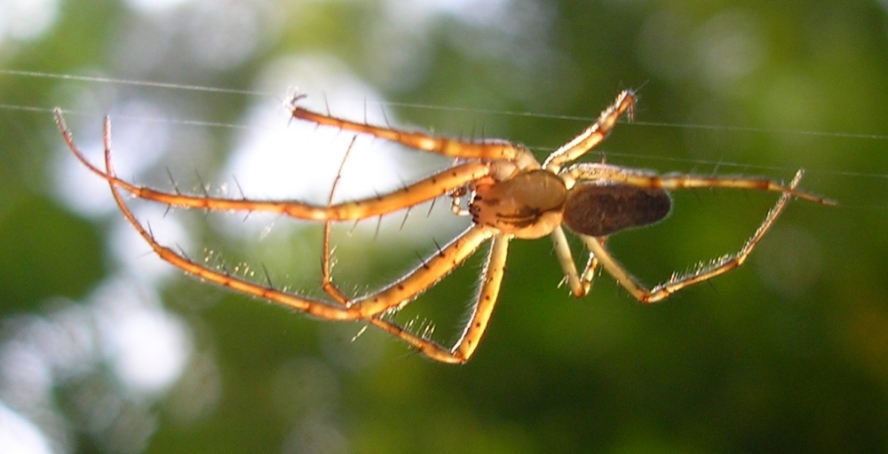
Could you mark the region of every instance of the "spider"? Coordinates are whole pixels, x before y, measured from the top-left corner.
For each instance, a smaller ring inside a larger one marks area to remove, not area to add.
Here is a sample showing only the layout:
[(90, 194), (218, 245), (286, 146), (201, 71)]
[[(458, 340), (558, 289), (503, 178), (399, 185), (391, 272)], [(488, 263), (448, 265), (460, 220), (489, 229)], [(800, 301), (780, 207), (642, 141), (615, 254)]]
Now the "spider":
[[(122, 214), (161, 259), (199, 278), (327, 320), (362, 320), (400, 339), (431, 359), (449, 363), (464, 363), (473, 355), (490, 321), (504, 274), (510, 240), (550, 237), (566, 283), (575, 297), (583, 297), (590, 291), (595, 271), (600, 267), (641, 303), (655, 303), (686, 287), (702, 282), (741, 266), (793, 197), (831, 206), (836, 202), (796, 189), (804, 173), (800, 169), (788, 185), (762, 178), (676, 174), (660, 175), (644, 170), (599, 163), (572, 163), (602, 142), (623, 115), (632, 121), (636, 94), (624, 89), (595, 122), (540, 163), (525, 146), (503, 140), (460, 140), (356, 122), (300, 107), (301, 96), (295, 96), (289, 108), (295, 119), (394, 142), (415, 149), (456, 159), (455, 165), (387, 194), (332, 204), (341, 169), (325, 206), (298, 202), (229, 198), (168, 192), (136, 185), (117, 177), (112, 167), (110, 119), (104, 118), (104, 170), (90, 163), (76, 145), (59, 109), (55, 110), (55, 120), (68, 148), (90, 171), (108, 182), (113, 196)], [(207, 266), (157, 242), (151, 231), (138, 221), (125, 203), (121, 191), (142, 199), (184, 208), (270, 212), (324, 223), (322, 270), (322, 286), (329, 300), (315, 299), (278, 289), (270, 284), (261, 284)], [(780, 192), (780, 198), (739, 251), (719, 258), (684, 275), (674, 274), (665, 282), (648, 289), (619, 264), (605, 246), (608, 236), (623, 230), (650, 225), (663, 219), (671, 212), (671, 189), (724, 188)], [(336, 287), (331, 276), (330, 223), (377, 217), (449, 195), (454, 214), (471, 217), (471, 226), (395, 282), (360, 297), (350, 298)], [(431, 340), (428, 330), (416, 333), (392, 321), (390, 315), (441, 280), (487, 241), (491, 242), (471, 315), (452, 348)], [(582, 273), (577, 270), (565, 233), (565, 228), (578, 236), (590, 254)]]

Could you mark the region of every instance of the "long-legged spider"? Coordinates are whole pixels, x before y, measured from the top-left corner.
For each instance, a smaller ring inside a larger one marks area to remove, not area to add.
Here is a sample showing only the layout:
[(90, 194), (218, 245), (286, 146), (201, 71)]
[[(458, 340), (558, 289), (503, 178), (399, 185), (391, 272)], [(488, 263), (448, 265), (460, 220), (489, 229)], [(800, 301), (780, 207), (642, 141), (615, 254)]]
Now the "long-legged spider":
[[(686, 287), (712, 278), (740, 266), (773, 224), (792, 196), (827, 205), (835, 202), (795, 189), (804, 173), (799, 170), (789, 185), (762, 178), (703, 176), (679, 174), (658, 175), (651, 172), (601, 163), (572, 163), (603, 141), (623, 114), (632, 119), (636, 95), (627, 89), (601, 114), (597, 121), (540, 163), (525, 146), (502, 140), (464, 141), (355, 122), (306, 110), (296, 97), (290, 109), (294, 118), (359, 134), (364, 134), (458, 160), (453, 166), (387, 194), (334, 204), (332, 194), (326, 206), (298, 202), (224, 198), (168, 192), (135, 185), (117, 177), (112, 169), (110, 121), (106, 118), (104, 126), (104, 171), (90, 163), (75, 145), (59, 109), (54, 114), (67, 146), (88, 169), (108, 182), (120, 211), (160, 258), (189, 273), (211, 282), (329, 320), (363, 320), (399, 338), (432, 359), (450, 363), (463, 363), (472, 356), (488, 325), (504, 273), (509, 242), (514, 238), (531, 239), (549, 236), (572, 294), (580, 298), (590, 291), (595, 269), (600, 266), (641, 303), (655, 303)], [(322, 287), (331, 300), (312, 299), (210, 268), (158, 243), (151, 232), (138, 222), (122, 198), (121, 190), (143, 199), (183, 208), (272, 212), (325, 223), (322, 265)], [(737, 253), (718, 258), (686, 275), (673, 274), (669, 280), (650, 289), (640, 283), (612, 257), (605, 245), (608, 236), (625, 229), (648, 225), (664, 219), (671, 210), (670, 189), (725, 188), (781, 192), (779, 199), (750, 238)], [(334, 286), (330, 271), (329, 229), (332, 222), (358, 220), (392, 213), (444, 196), (452, 197), (454, 214), (472, 216), (471, 226), (407, 274), (381, 289), (353, 299)], [(414, 333), (391, 321), (387, 315), (406, 305), (453, 270), (488, 240), (492, 242), (481, 277), (480, 288), (470, 318), (451, 349), (431, 340), (426, 332)], [(582, 274), (576, 268), (563, 227), (578, 235), (590, 253)]]

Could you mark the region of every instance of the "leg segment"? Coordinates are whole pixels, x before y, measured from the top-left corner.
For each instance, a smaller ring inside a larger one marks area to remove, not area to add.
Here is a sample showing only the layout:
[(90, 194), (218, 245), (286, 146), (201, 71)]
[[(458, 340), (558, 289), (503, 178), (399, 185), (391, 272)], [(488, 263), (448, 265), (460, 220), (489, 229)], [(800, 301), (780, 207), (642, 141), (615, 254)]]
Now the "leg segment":
[(573, 295), (578, 298), (584, 297), (590, 291), (590, 285), (586, 285), (582, 280), (578, 272), (566, 237), (563, 229), (559, 226), (550, 234), (550, 238), (552, 239), (556, 256), (564, 274), (564, 280), (562, 280), (562, 284), (566, 281), (570, 288)]
[(632, 276), (616, 261), (605, 247), (602, 240), (598, 238), (586, 236), (581, 237), (588, 248), (604, 269), (616, 279), (618, 283), (642, 303), (653, 303), (664, 299), (675, 292), (691, 285), (708, 280), (712, 278), (725, 273), (743, 264), (746, 259), (786, 206), (803, 174), (800, 170), (788, 187), (783, 193), (757, 230), (737, 253), (717, 259), (710, 265), (702, 267), (695, 272), (683, 276), (675, 275), (666, 282), (648, 290)]
[(317, 124), (368, 135), (401, 144), (407, 147), (451, 157), (473, 159), (506, 160), (515, 161), (521, 167), (530, 166), (534, 167), (538, 166), (534, 157), (526, 147), (503, 140), (493, 139), (474, 141), (468, 141), (432, 136), (427, 133), (404, 131), (391, 128), (375, 126), (317, 113), (295, 105), (303, 96), (297, 96), (294, 100), (291, 110), (292, 117)]
[[(578, 298), (586, 296), (591, 290), (595, 270), (599, 265), (599, 261), (596, 255), (590, 251), (588, 259), (582, 275), (579, 274), (575, 264), (565, 235), (562, 228), (558, 227), (550, 236), (553, 242), (557, 258), (565, 276), (562, 284), (567, 282), (571, 290), (572, 295)], [(595, 238), (603, 248), (606, 241), (606, 237)]]
[(625, 184), (645, 188), (659, 188), (667, 190), (684, 189), (711, 188), (750, 189), (786, 193), (810, 201), (827, 205), (836, 205), (835, 201), (817, 196), (800, 190), (795, 189), (793, 185), (787, 186), (772, 180), (761, 178), (731, 177), (707, 177), (678, 174), (658, 175), (654, 173), (623, 168), (616, 166), (598, 163), (580, 163), (565, 169), (562, 175), (577, 181), (602, 181)]
[[(595, 254), (590, 251), (586, 267), (581, 277), (581, 284), (588, 294), (591, 289), (592, 283), (594, 279), (595, 271), (599, 264), (599, 260)], [(596, 239), (603, 249), (605, 245), (607, 237), (598, 237)]]
[(495, 306), (504, 272), (507, 255), (509, 238), (502, 235), (494, 237), (483, 274), (480, 290), (471, 317), (459, 338), (453, 347), (449, 349), (434, 341), (427, 338), (422, 334), (418, 335), (410, 332), (396, 324), (376, 317), (369, 320), (370, 323), (407, 343), (424, 355), (432, 359), (446, 363), (462, 364), (469, 360), (474, 353), (487, 328), (493, 310)]
[[(466, 361), (468, 357), (454, 355), (451, 349), (446, 348), (429, 338), (429, 332), (422, 332), (418, 334), (409, 331), (395, 322), (384, 319), (382, 314), (368, 319), (368, 323), (402, 340), (426, 356), (435, 360), (448, 363), (461, 363)], [(330, 246), (330, 239), (331, 221), (327, 220), (324, 224), (322, 247), (323, 251), (321, 264), (322, 272), (322, 289), (338, 304), (343, 307), (349, 307), (354, 303), (333, 283), (332, 274), (332, 250)], [(351, 150), (351, 145), (345, 155), (332, 185), (327, 205), (332, 205), (335, 193), (342, 176), (342, 172), (346, 161)]]
[(624, 90), (617, 97), (614, 103), (601, 113), (597, 121), (569, 142), (561, 147), (550, 155), (543, 164), (544, 168), (558, 174), (562, 166), (579, 158), (604, 140), (613, 128), (621, 116), (625, 113), (631, 122), (633, 116), (634, 106), (636, 95), (630, 90)]
[(476, 180), (489, 175), (490, 171), (489, 165), (481, 162), (470, 162), (457, 165), (390, 193), (370, 198), (324, 206), (314, 205), (290, 201), (275, 201), (248, 199), (231, 199), (214, 197), (203, 195), (198, 196), (157, 190), (132, 184), (98, 168), (89, 162), (74, 144), (72, 136), (65, 123), (60, 111), (56, 110), (55, 115), (58, 126), (68, 146), (78, 160), (92, 172), (116, 187), (124, 190), (139, 198), (178, 207), (214, 210), (280, 213), (297, 219), (314, 220), (359, 220), (378, 216), (423, 203), (448, 194)]
[(501, 282), (504, 274), (510, 237), (500, 234), (494, 237), (484, 271), (483, 271), (480, 291), (470, 319), (465, 329), (453, 349), (453, 355), (458, 362), (465, 362), (472, 356), (486, 330), (499, 293)]

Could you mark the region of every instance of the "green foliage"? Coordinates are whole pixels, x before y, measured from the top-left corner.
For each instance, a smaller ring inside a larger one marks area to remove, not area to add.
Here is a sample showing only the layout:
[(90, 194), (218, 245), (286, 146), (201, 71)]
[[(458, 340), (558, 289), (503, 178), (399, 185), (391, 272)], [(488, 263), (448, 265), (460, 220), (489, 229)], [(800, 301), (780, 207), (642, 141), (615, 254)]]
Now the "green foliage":
[[(48, 113), (3, 109), (0, 136), (0, 313), (3, 317), (2, 352), (16, 351), (36, 320), (54, 321), (68, 303), (91, 308), (109, 279), (160, 272), (141, 281), (188, 334), (187, 364), (174, 384), (147, 394), (128, 391), (102, 336), (94, 344), (109, 357), (53, 372), (50, 409), (67, 423), (56, 427), (25, 410), (24, 397), (0, 379), (0, 403), (32, 419), (45, 433), (66, 432), (56, 443), (81, 452), (528, 452), (884, 452), (888, 444), (888, 268), (885, 106), (888, 102), (888, 17), (884, 2), (835, 0), (801, 3), (754, 1), (686, 2), (564, 2), (473, 2), (474, 12), (419, 8), (431, 2), (266, 2), (256, 6), (188, 3), (151, 13), (117, 5), (85, 15), (84, 2), (67, 2), (53, 28), (31, 42), (2, 41), (2, 68), (270, 92), (283, 99), (285, 87), (263, 85), (280, 68), (295, 68), (291, 80), (316, 100), (357, 79), (395, 105), (383, 107), (399, 122), (455, 135), (509, 138), (527, 144), (543, 157), (590, 123), (622, 87), (641, 87), (636, 125), (620, 124), (602, 148), (607, 162), (662, 171), (749, 174), (788, 179), (800, 166), (809, 170), (801, 187), (840, 200), (837, 209), (795, 201), (744, 267), (650, 307), (638, 304), (603, 274), (586, 300), (570, 299), (549, 242), (514, 242), (497, 311), (477, 355), (463, 367), (431, 363), (372, 329), (352, 342), (362, 325), (318, 321), (166, 271), (154, 271), (147, 246), (121, 248), (110, 226), (121, 221), (115, 211), (74, 214), (48, 195), (72, 184), (57, 180), (63, 145)], [(622, 234), (611, 241), (617, 256), (649, 284), (741, 246), (777, 196), (702, 192), (678, 194), (675, 214), (656, 227)], [(123, 100), (154, 103), (165, 118), (243, 124), (249, 109), (279, 109), (273, 98), (27, 77), (1, 73), (0, 104), (79, 110), (68, 118), (79, 142), (98, 164), (98, 124), (107, 109), (113, 117)], [(204, 180), (214, 189), (231, 176), (220, 170), (239, 140), (238, 128), (177, 127), (169, 136), (143, 134), (138, 149), (114, 149), (121, 164), (128, 154), (152, 161), (140, 170), (121, 169), (120, 176), (168, 188), (164, 167), (170, 167), (181, 190), (190, 192)], [(191, 234), (182, 246), (195, 256), (209, 250), (242, 254), (253, 263), (292, 263), (268, 270), (273, 283), (317, 296), (318, 232), (300, 224), (282, 235), (286, 251), (258, 233), (242, 244), (226, 235), (221, 214), (200, 215), (186, 224)], [(384, 283), (434, 248), (432, 235), (417, 244), (415, 230), (375, 238), (371, 228), (339, 233), (337, 282), (348, 293)], [(474, 290), (480, 264), (475, 260), (410, 307), (411, 315), (435, 319), (441, 339), (454, 337)], [(102, 426), (86, 427), (81, 420), (88, 397), (115, 403)], [(161, 148), (170, 151), (169, 161), (150, 160)], [(278, 218), (267, 222), (285, 230), (290, 220)], [(11, 373), (0, 358), (0, 378)]]

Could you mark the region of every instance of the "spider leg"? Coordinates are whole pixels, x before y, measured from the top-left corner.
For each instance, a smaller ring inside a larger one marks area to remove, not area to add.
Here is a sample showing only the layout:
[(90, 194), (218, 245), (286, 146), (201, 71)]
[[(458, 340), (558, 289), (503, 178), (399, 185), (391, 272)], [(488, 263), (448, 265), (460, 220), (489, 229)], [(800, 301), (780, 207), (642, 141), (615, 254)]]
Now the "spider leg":
[[(372, 325), (404, 341), (423, 354), (433, 359), (445, 362), (452, 362), (452, 355), (448, 349), (425, 337), (425, 333), (418, 335), (412, 333), (395, 323), (385, 320), (379, 315), (367, 320)], [(340, 306), (347, 307), (352, 304), (349, 298), (333, 283), (332, 274), (332, 250), (330, 246), (330, 233), (332, 222), (328, 219), (324, 224), (322, 244), (323, 253), (321, 262), (322, 276), (322, 289)], [(331, 189), (328, 204), (332, 204), (335, 192), (342, 175), (342, 169), (351, 150), (351, 144), (342, 162)]]
[[(591, 290), (595, 270), (599, 265), (599, 261), (596, 255), (590, 251), (588, 259), (582, 275), (579, 274), (574, 261), (565, 235), (562, 228), (559, 225), (550, 235), (554, 245), (556, 256), (565, 275), (564, 279), (561, 283), (567, 282), (571, 290), (572, 295), (578, 298), (586, 296)], [(606, 241), (606, 237), (597, 237), (599, 244), (603, 247)]]
[(557, 226), (549, 235), (553, 243), (556, 256), (564, 274), (564, 278), (562, 284), (566, 281), (570, 288), (573, 295), (578, 298), (585, 296), (589, 291), (592, 285), (587, 285), (578, 273), (565, 233), (561, 226)]
[(504, 275), (510, 237), (506, 235), (500, 234), (494, 237), (482, 276), (481, 287), (472, 314), (463, 332), (452, 350), (454, 358), (459, 362), (465, 362), (472, 356), (486, 330), (499, 293), (501, 283)]
[[(346, 307), (336, 306), (326, 302), (307, 298), (253, 282), (225, 272), (211, 269), (159, 243), (147, 229), (140, 224), (124, 201), (118, 186), (119, 181), (114, 174), (111, 158), (111, 143), (110, 120), (106, 117), (104, 126), (105, 172), (113, 196), (122, 214), (160, 258), (187, 273), (227, 288), (293, 308), (323, 319), (336, 320), (352, 320), (372, 318), (388, 310), (407, 303), (448, 274), (478, 248), (481, 244), (494, 236), (495, 229), (482, 226), (472, 226), (425, 261), (418, 267), (384, 289), (357, 299)], [(72, 140), (70, 146), (76, 147)]]
[(382, 195), (325, 206), (315, 205), (292, 201), (273, 201), (249, 199), (232, 199), (202, 196), (190, 196), (164, 192), (142, 187), (135, 187), (127, 183), (124, 188), (138, 197), (179, 207), (217, 210), (279, 213), (298, 219), (323, 221), (328, 220), (340, 221), (368, 219), (433, 200), (488, 174), (490, 170), (487, 165), (479, 162), (472, 162), (457, 165), (397, 190)]
[(389, 310), (398, 308), (408, 303), (451, 272), (478, 249), (480, 245), (493, 237), (498, 232), (493, 228), (479, 225), (475, 225), (470, 227), (411, 271), (393, 283), (375, 293), (365, 295), (354, 300), (344, 311), (340, 319), (367, 319), (381, 314)]
[[(463, 363), (471, 357), (485, 331), (495, 304), (502, 279), (507, 252), (508, 238), (502, 235), (497, 235), (494, 240), (483, 275), (484, 279), (471, 318), (459, 339), (453, 348), (449, 349), (429, 338), (429, 331), (416, 334), (391, 321), (385, 320), (382, 313), (366, 320), (371, 324), (407, 343), (424, 355), (432, 359), (447, 363)], [(322, 288), (335, 302), (344, 307), (351, 307), (354, 303), (333, 283), (330, 239), (331, 221), (327, 220), (324, 224), (322, 247)], [(341, 179), (344, 166), (351, 150), (351, 144), (344, 157), (330, 191), (328, 204), (332, 204), (336, 190)], [(404, 304), (424, 290), (423, 288), (402, 303)], [(454, 262), (453, 267), (459, 265)]]
[(817, 203), (828, 205), (837, 205), (834, 200), (823, 198), (807, 192), (796, 189), (794, 185), (787, 186), (773, 180), (762, 178), (756, 178), (721, 176), (708, 177), (680, 174), (657, 175), (651, 172), (627, 169), (611, 165), (596, 163), (580, 163), (565, 169), (561, 174), (574, 180), (585, 181), (605, 181), (609, 183), (618, 183), (647, 188), (659, 188), (667, 190), (707, 188), (721, 188), (755, 190), (779, 192)]
[(490, 174), (491, 168), (487, 163), (471, 162), (456, 165), (395, 191), (374, 197), (323, 206), (291, 201), (273, 201), (242, 198), (238, 199), (219, 198), (206, 195), (190, 195), (173, 192), (166, 192), (132, 184), (90, 163), (74, 143), (72, 135), (65, 123), (60, 110), (56, 109), (54, 113), (57, 124), (69, 149), (73, 152), (76, 158), (92, 172), (116, 187), (124, 190), (139, 198), (178, 207), (216, 210), (279, 213), (298, 219), (313, 220), (360, 220), (385, 214), (411, 206), (417, 205), (450, 193)]
[(562, 166), (577, 159), (602, 142), (611, 131), (621, 116), (625, 113), (630, 121), (633, 119), (634, 107), (636, 97), (634, 92), (630, 90), (623, 90), (617, 97), (613, 104), (602, 112), (597, 121), (590, 126), (569, 142), (550, 154), (543, 164), (544, 168), (558, 174)]
[(227, 273), (211, 269), (180, 254), (167, 247), (160, 245), (155, 239), (136, 219), (125, 203), (117, 187), (111, 182), (112, 193), (122, 213), (160, 258), (188, 273), (210, 282), (247, 294), (299, 310), (316, 317), (331, 320), (347, 320), (370, 319), (388, 310), (408, 303), (419, 294), (448, 274), (495, 233), (492, 229), (475, 226), (470, 228), (418, 267), (394, 283), (376, 293), (366, 295), (343, 307), (285, 292), (269, 286), (265, 286)]
[[(428, 331), (416, 334), (393, 322), (383, 319), (381, 313), (366, 320), (376, 327), (400, 339), (425, 356), (444, 363), (465, 363), (473, 354), (486, 330), (499, 293), (500, 285), (504, 272), (509, 239), (501, 234), (494, 237), (483, 274), (481, 288), (472, 311), (472, 315), (463, 332), (452, 348), (447, 348), (428, 337)], [(329, 240), (329, 221), (325, 224), (324, 243), (324, 256), (322, 260), (323, 276), (323, 289), (339, 304), (347, 307), (353, 303), (333, 284), (330, 271)], [(411, 298), (415, 297), (425, 289), (419, 289)], [(401, 303), (406, 304), (410, 299)]]
[(291, 108), (292, 117), (317, 124), (368, 135), (401, 144), (407, 147), (451, 157), (475, 159), (504, 160), (515, 161), (522, 168), (528, 167), (537, 168), (538, 164), (531, 152), (523, 146), (499, 139), (492, 139), (471, 141), (433, 136), (427, 133), (407, 131), (386, 127), (375, 126), (314, 112), (299, 106), (295, 102), (302, 98), (297, 96)]
[[(389, 334), (400, 339), (428, 358), (445, 363), (465, 363), (475, 350), (473, 345), (469, 352), (457, 351), (456, 347), (449, 349), (428, 337), (430, 333), (428, 331), (417, 334), (412, 332), (392, 321), (385, 320), (382, 314), (367, 319), (368, 323)], [(330, 222), (325, 222), (324, 243), (325, 254), (322, 260), (323, 290), (339, 304), (348, 307), (352, 302), (333, 284), (330, 267), (329, 244), (329, 232)], [(482, 326), (480, 331), (464, 343), (477, 345), (478, 341), (483, 333), (484, 328)], [(482, 319), (485, 326), (490, 315), (488, 309), (487, 317)], [(462, 339), (467, 336), (463, 334)]]
[[(383, 319), (381, 314), (366, 320), (370, 324), (400, 339), (413, 347), (421, 353), (433, 359), (444, 362), (453, 362), (452, 355), (449, 350), (437, 343), (425, 337), (425, 333), (418, 335), (410, 332), (393, 322)], [(327, 221), (324, 226), (323, 239), (323, 252), (321, 265), (322, 269), (322, 289), (340, 306), (347, 307), (352, 304), (349, 298), (333, 283), (331, 253), (329, 242), (331, 222)]]
[[(596, 255), (590, 251), (586, 267), (581, 277), (581, 282), (587, 293), (591, 290), (592, 282), (594, 278), (595, 271), (598, 266), (600, 261)], [(604, 248), (607, 237), (597, 237), (599, 244)]]
[(746, 259), (784, 209), (790, 198), (794, 196), (793, 191), (802, 177), (804, 172), (798, 171), (787, 189), (783, 193), (755, 232), (738, 252), (717, 259), (707, 266), (702, 266), (692, 273), (685, 275), (674, 275), (666, 282), (658, 285), (650, 290), (646, 288), (627, 272), (624, 267), (617, 262), (604, 246), (604, 239), (587, 236), (581, 236), (582, 240), (604, 269), (616, 279), (618, 283), (631, 293), (638, 300), (643, 303), (652, 303), (660, 301), (677, 291), (694, 284), (705, 281), (729, 271), (743, 264)]
[[(322, 239), (322, 257), (321, 261), (322, 281), (322, 289), (336, 302), (342, 306), (347, 307), (351, 305), (349, 298), (344, 295), (333, 283), (332, 278), (332, 250), (330, 246), (330, 234), (332, 222), (328, 219), (324, 224)], [(332, 184), (328, 199), (328, 207), (332, 206), (336, 191), (341, 180), (345, 164), (353, 148), (356, 138), (357, 137), (353, 137), (343, 157), (336, 175)]]
[[(320, 301), (305, 298), (280, 291), (269, 286), (263, 286), (222, 271), (213, 270), (192, 260), (168, 247), (159, 244), (152, 234), (139, 222), (124, 201), (118, 185), (121, 180), (117, 179), (114, 174), (111, 158), (111, 144), (110, 119), (106, 117), (104, 125), (105, 172), (114, 199), (124, 217), (161, 259), (189, 274), (248, 295), (255, 296), (303, 311), (321, 318), (334, 319), (342, 319), (343, 310)], [(70, 136), (66, 136), (66, 141), (70, 140)], [(72, 140), (68, 146), (74, 146)]]

